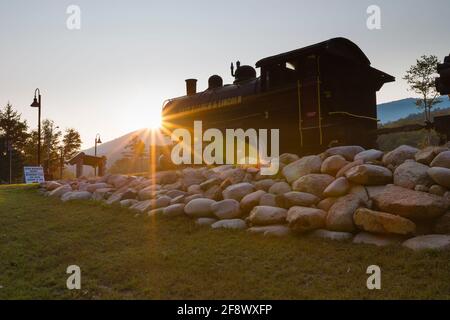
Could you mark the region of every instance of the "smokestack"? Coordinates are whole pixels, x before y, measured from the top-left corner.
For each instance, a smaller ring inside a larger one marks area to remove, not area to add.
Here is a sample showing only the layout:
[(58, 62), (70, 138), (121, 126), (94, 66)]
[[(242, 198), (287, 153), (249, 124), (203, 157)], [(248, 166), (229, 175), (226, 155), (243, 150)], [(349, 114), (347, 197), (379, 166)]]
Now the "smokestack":
[(186, 82), (186, 91), (188, 96), (195, 95), (197, 92), (197, 79), (187, 79)]

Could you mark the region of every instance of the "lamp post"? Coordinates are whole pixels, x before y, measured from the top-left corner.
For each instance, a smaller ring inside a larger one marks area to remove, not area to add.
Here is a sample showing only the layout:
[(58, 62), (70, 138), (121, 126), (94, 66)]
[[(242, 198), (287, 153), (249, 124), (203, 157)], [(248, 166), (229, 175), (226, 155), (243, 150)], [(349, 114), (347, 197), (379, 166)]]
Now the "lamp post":
[[(100, 138), (100, 134), (97, 134), (95, 138), (95, 150), (94, 153), (96, 158), (97, 156), (97, 145), (102, 143), (102, 142)], [(95, 176), (97, 176), (97, 166), (95, 166)]]
[(37, 166), (40, 166), (41, 162), (41, 113), (41, 94), (39, 88), (36, 88), (35, 90), (33, 103), (29, 106), (33, 107), (38, 108), (38, 147), (37, 162)]

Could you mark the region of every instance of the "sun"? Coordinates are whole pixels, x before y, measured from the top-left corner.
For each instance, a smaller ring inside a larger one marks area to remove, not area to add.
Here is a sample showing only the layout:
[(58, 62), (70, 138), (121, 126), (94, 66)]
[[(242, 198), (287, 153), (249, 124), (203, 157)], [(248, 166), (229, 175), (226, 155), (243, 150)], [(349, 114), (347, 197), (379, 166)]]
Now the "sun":
[(157, 129), (161, 128), (162, 122), (162, 118), (161, 113), (156, 113), (151, 116), (149, 120), (149, 125), (148, 125), (150, 129)]

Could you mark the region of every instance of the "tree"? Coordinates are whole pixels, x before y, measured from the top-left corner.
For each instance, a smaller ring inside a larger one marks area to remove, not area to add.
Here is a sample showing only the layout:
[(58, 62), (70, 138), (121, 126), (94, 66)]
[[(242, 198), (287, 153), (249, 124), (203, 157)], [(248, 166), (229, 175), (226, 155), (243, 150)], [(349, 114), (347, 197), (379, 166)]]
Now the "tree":
[(9, 103), (2, 109), (0, 109), (0, 180), (6, 181), (10, 181), (10, 164), (11, 166), (11, 180), (18, 180), (22, 175), (22, 170), (24, 159), (24, 150), (29, 136), (27, 132), (28, 127), (26, 121), (21, 119), (21, 114), (14, 110), (11, 104)]
[(438, 99), (439, 94), (436, 90), (435, 85), (435, 79), (437, 76), (437, 72), (438, 58), (433, 55), (428, 56), (424, 55), (416, 60), (416, 64), (410, 67), (403, 79), (407, 81), (411, 91), (413, 91), (421, 97), (415, 102), (419, 108), (424, 110), (425, 118), (426, 122), (431, 122), (431, 108), (442, 101)]
[(72, 128), (67, 128), (65, 132), (62, 143), (63, 144), (63, 148), (64, 156), (65, 160), (69, 160), (78, 152), (79, 152), (82, 142), (78, 131)]

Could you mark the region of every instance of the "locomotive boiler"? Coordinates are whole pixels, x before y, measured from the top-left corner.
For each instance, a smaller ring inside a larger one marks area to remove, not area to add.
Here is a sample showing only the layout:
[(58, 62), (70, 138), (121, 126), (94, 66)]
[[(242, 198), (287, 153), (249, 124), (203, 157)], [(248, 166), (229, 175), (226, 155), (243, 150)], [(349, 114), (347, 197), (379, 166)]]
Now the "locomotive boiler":
[(252, 66), (236, 64), (236, 68), (232, 65), (231, 70), (235, 81), (231, 84), (224, 85), (221, 77), (215, 74), (209, 78), (207, 90), (197, 92), (195, 79), (186, 79), (187, 95), (168, 100), (163, 107), (163, 124), (169, 131), (175, 128), (186, 128), (192, 130), (194, 121), (202, 120), (204, 130), (210, 128), (225, 129), (279, 129), (280, 139), (279, 144), (280, 152), (289, 152), (303, 155), (321, 152), (331, 145), (360, 145), (367, 148), (375, 146), (377, 123), (376, 93), (386, 83), (396, 81), (393, 76), (372, 67), (368, 58), (356, 44), (345, 38), (335, 38), (310, 46), (264, 58), (256, 63), (259, 73)]

